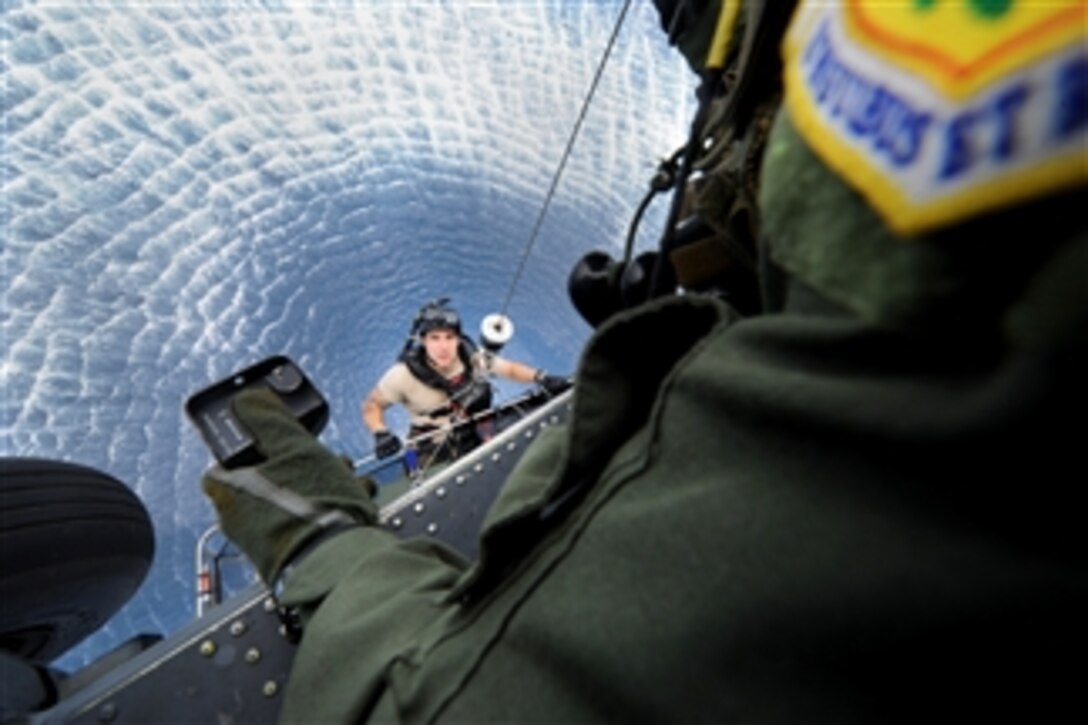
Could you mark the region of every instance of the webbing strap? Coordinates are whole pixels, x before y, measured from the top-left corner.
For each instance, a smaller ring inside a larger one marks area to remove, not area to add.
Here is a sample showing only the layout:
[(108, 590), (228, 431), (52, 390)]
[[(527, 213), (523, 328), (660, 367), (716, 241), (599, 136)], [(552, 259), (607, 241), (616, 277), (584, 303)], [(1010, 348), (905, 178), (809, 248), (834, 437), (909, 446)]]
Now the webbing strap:
[(254, 468), (245, 468), (229, 470), (217, 465), (209, 472), (212, 478), (245, 493), (262, 500), (299, 519), (314, 523), (323, 528), (339, 524), (351, 524), (355, 521), (346, 512), (336, 509), (320, 509), (310, 500), (291, 490), (274, 484)]

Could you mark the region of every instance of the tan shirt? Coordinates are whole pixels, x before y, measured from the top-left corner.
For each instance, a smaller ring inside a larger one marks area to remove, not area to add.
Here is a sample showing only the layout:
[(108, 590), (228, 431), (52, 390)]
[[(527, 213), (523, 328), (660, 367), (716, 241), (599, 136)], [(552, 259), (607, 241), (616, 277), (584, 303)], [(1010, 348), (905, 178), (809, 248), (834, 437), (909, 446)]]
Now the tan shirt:
[[(427, 386), (413, 375), (405, 363), (397, 362), (382, 377), (377, 384), (377, 388), (384, 399), (390, 403), (403, 405), (408, 411), (412, 425), (444, 425), (450, 422), (450, 415), (431, 417), (428, 413), (449, 405), (449, 396), (443, 391)], [(502, 360), (494, 356), (478, 352), (472, 357), (475, 375), (490, 376), (497, 361)], [(464, 367), (459, 358), (446, 377), (453, 378), (464, 372)]]

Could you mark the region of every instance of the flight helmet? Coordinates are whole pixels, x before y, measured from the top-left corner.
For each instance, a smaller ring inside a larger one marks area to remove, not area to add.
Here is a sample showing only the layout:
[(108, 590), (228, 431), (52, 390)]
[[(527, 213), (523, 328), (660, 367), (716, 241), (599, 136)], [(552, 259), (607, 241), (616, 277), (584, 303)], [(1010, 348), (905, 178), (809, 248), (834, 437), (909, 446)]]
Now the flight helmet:
[(416, 319), (416, 333), (421, 336), (435, 329), (447, 329), (461, 336), (461, 322), (458, 313), (448, 306), (449, 298), (442, 298), (428, 303), (421, 308)]

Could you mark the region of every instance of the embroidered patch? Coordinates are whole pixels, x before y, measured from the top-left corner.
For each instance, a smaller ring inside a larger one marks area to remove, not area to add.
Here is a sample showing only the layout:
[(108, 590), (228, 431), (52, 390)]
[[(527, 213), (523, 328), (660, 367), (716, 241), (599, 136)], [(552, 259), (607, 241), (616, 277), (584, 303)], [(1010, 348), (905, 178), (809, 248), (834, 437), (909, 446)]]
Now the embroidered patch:
[(844, 0), (835, 3), (807, 2), (796, 13), (785, 41), (787, 105), (799, 132), (826, 163), (868, 199), (893, 229), (906, 235), (931, 230), (989, 210), (1088, 181), (1088, 4), (1083, 0), (1036, 2), (1007, 0)]

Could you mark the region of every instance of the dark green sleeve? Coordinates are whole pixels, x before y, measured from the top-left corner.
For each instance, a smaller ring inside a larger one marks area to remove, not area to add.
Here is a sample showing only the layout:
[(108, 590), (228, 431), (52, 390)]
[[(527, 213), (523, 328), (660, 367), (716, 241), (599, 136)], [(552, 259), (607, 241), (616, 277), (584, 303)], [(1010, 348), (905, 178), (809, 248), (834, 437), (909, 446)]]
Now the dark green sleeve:
[[(289, 684), (282, 716), (283, 722), (351, 722), (369, 711), (387, 687), (387, 671), (392, 661), (426, 642), (428, 631), (440, 628), (448, 613), (456, 608), (457, 587), (472, 579), (475, 572), (461, 555), (438, 541), (421, 538), (407, 541), (378, 528), (358, 528), (336, 537), (310, 555), (289, 577), (280, 603), (298, 609), (304, 622), (304, 633)], [(523, 506), (539, 498), (564, 450), (566, 437), (562, 427), (547, 428), (524, 456), (517, 470), (517, 485), (507, 487), (489, 514), (490, 521), (516, 515)]]
[(355, 720), (382, 691), (383, 673), (390, 660), (440, 613), (439, 601), (467, 565), (459, 555), (437, 542), (420, 539), (405, 541), (377, 528), (359, 528), (336, 537), (310, 555), (289, 578), (280, 603), (300, 609), (305, 629), (288, 685), (282, 718), (284, 722), (345, 722)]

